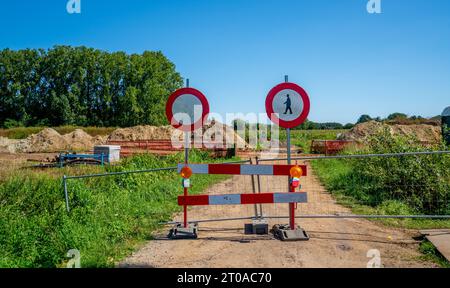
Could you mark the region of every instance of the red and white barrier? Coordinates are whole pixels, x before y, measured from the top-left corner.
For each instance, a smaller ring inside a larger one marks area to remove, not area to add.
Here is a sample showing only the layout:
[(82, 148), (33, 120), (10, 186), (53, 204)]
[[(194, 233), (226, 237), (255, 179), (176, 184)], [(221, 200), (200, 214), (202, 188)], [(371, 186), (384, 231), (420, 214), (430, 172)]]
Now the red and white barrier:
[[(180, 172), (183, 167), (187, 166), (191, 168), (193, 174), (212, 174), (219, 175), (217, 174), (228, 175), (261, 175), (284, 176), (290, 176), (290, 168), (297, 166), (297, 165), (264, 165), (232, 164), (178, 164), (178, 172)], [(307, 176), (307, 169), (306, 165), (298, 165), (303, 171), (303, 176)]]
[(194, 206), (217, 205), (235, 205), (258, 204), (285, 203), (307, 203), (307, 192), (292, 192), (290, 193), (270, 193), (248, 194), (237, 194), (215, 195), (205, 195), (183, 196), (178, 196), (178, 205), (183, 206)]

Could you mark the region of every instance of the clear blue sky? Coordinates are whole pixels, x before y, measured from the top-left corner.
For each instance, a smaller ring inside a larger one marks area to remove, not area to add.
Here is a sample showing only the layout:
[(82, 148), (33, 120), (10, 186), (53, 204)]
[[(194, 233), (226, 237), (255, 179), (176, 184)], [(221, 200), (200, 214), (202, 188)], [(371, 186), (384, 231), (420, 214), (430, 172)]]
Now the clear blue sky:
[(83, 45), (109, 51), (125, 51), (129, 53), (140, 53), (145, 50), (161, 50), (177, 67), (182, 76), (191, 78), (191, 85), (203, 91), (208, 96), (212, 112), (264, 112), (264, 101), (268, 91), (276, 84), (283, 81), (283, 75), (288, 74), (291, 81), (300, 84), (309, 92), (312, 105), (309, 119), (316, 121), (354, 122), (363, 113), (382, 117), (394, 112), (432, 116), (439, 114), (450, 102), (450, 0), (382, 0), (382, 14), (367, 14), (366, 0), (134, 0), (130, 1), (82, 0), (82, 13), (78, 15), (66, 13), (66, 0), (25, 1), (0, 0), (0, 48), (47, 48), (57, 45)]

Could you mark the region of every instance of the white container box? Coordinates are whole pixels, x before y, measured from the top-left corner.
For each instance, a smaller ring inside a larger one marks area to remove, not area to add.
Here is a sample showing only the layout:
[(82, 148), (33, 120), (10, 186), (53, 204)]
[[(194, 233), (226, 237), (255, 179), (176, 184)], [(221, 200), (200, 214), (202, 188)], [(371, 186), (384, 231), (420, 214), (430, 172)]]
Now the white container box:
[(98, 154), (99, 155), (103, 153), (105, 162), (111, 163), (120, 161), (120, 154), (121, 146), (113, 145), (101, 145), (97, 146), (94, 146), (94, 154)]

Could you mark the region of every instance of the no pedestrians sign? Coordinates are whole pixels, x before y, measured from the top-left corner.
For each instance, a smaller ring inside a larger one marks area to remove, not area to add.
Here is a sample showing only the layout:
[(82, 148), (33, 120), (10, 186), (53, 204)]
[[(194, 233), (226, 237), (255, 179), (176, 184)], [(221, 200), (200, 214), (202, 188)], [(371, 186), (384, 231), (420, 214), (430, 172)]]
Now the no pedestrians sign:
[(302, 124), (307, 119), (310, 109), (310, 102), (308, 94), (303, 88), (296, 84), (286, 82), (288, 83), (282, 83), (276, 86), (268, 93), (265, 104), (268, 117), (273, 122), (283, 128), (293, 128)]

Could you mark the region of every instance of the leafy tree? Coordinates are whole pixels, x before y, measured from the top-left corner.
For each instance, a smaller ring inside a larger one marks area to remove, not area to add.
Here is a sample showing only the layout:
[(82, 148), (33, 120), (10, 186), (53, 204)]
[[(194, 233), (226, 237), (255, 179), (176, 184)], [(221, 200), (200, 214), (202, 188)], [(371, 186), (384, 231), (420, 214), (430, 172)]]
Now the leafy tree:
[(62, 125), (127, 126), (142, 124), (157, 125), (168, 124), (164, 114), (165, 103), (170, 93), (182, 86), (182, 79), (172, 63), (160, 52), (150, 52), (128, 55), (123, 52), (110, 53), (92, 48), (82, 47), (56, 46), (50, 50), (32, 49), (14, 51), (6, 49), (0, 51), (0, 126), (21, 124), (30, 126), (43, 124), (54, 126)]
[(365, 114), (364, 114), (360, 116), (357, 122), (357, 124), (359, 124), (367, 122), (373, 120), (369, 115)]
[(350, 123), (348, 123), (344, 125), (343, 128), (344, 129), (350, 129), (354, 127), (354, 124)]
[(397, 112), (395, 113), (390, 114), (387, 118), (387, 120), (391, 120), (402, 119), (406, 119), (409, 117), (406, 114)]

